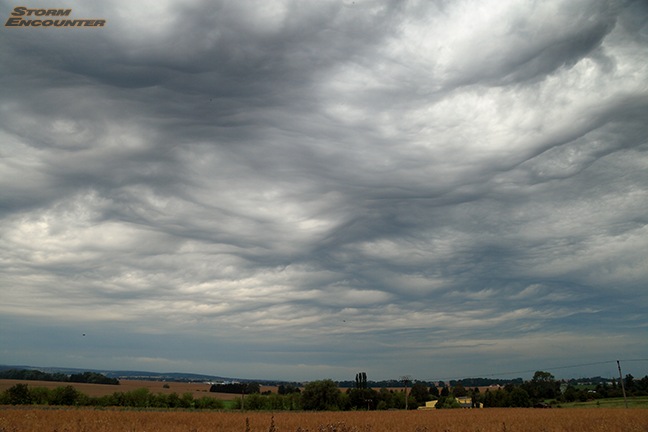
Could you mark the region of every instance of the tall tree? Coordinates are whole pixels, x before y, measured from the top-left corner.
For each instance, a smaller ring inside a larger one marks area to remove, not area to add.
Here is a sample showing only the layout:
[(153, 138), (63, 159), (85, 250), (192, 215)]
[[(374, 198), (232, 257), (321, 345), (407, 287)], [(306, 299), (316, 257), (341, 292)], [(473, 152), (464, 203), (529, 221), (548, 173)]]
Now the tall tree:
[(336, 384), (330, 379), (314, 381), (306, 385), (302, 393), (302, 407), (306, 410), (336, 410), (340, 409), (340, 392)]
[(525, 383), (522, 387), (532, 399), (534, 403), (542, 400), (555, 398), (560, 392), (560, 383), (556, 381), (551, 373), (543, 371), (536, 371), (531, 381)]
[(509, 406), (514, 407), (531, 407), (531, 402), (528, 393), (523, 389), (519, 387), (515, 387), (509, 394)]
[(417, 382), (412, 385), (411, 389), (410, 394), (416, 401), (420, 405), (424, 404), (426, 401), (430, 400), (430, 394), (427, 386), (425, 383)]
[(356, 374), (355, 381), (355, 388), (360, 389), (366, 389), (367, 387), (367, 376), (365, 372), (358, 372), (360, 373)]

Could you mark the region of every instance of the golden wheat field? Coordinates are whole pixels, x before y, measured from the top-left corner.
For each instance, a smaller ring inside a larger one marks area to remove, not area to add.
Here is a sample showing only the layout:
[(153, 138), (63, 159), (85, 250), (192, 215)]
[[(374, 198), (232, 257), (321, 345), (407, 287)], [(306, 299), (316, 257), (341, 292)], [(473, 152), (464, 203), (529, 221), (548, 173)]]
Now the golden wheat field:
[(69, 409), (26, 409), (5, 407), (0, 412), (0, 432), (177, 432), (239, 431), (244, 432), (383, 432), (389, 431), (437, 432), (532, 432), (551, 431), (578, 432), (589, 431), (612, 432), (648, 432), (648, 409), (504, 409), (358, 412), (190, 412)]

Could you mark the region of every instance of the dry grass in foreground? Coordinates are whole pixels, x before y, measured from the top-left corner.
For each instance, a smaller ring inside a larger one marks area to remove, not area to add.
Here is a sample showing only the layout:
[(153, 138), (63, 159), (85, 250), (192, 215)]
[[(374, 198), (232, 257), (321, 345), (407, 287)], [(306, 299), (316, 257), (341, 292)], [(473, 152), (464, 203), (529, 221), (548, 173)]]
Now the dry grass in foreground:
[(113, 410), (67, 409), (17, 409), (3, 407), (0, 413), (0, 432), (122, 432), (191, 432), (224, 431), (257, 432), (372, 432), (396, 431), (411, 432), (521, 432), (559, 431), (572, 432), (590, 431), (613, 432), (648, 432), (648, 409), (548, 409), (544, 410), (528, 409), (440, 410), (425, 411), (337, 412), (283, 412), (269, 413), (247, 412), (156, 412)]

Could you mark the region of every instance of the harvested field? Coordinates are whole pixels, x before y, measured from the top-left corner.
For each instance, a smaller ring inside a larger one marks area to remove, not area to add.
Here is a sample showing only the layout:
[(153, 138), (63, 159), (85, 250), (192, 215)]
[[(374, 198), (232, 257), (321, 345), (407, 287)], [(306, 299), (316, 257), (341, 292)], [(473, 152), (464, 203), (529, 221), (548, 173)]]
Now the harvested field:
[[(180, 395), (187, 393), (191, 393), (195, 399), (207, 396), (223, 400), (231, 400), (240, 396), (226, 393), (209, 393), (210, 384), (194, 383), (170, 382), (138, 380), (120, 380), (120, 385), (112, 385), (60, 382), (46, 381), (9, 380), (0, 379), (0, 393), (17, 384), (27, 384), (30, 388), (42, 387), (50, 389), (71, 385), (84, 394), (93, 397), (97, 397), (110, 395), (116, 392), (128, 392), (139, 389), (144, 388), (148, 389), (152, 394), (170, 394), (175, 392)], [(163, 387), (168, 384), (168, 388)]]
[(389, 431), (410, 432), (534, 432), (538, 431), (569, 432), (599, 431), (604, 432), (648, 432), (648, 409), (547, 409), (543, 410), (529, 409), (444, 410), (430, 411), (332, 412), (286, 412), (268, 413), (246, 412), (154, 412), (115, 410), (57, 409), (4, 409), (0, 412), (0, 431), (6, 432), (89, 431), (105, 432), (138, 431), (181, 432), (219, 431), (334, 432), (384, 432)]

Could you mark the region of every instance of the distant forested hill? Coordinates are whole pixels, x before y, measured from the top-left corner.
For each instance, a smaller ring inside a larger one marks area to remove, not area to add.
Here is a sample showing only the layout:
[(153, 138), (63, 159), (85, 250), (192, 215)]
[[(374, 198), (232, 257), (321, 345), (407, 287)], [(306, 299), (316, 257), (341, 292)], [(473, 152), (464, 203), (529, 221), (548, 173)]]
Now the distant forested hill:
[(47, 373), (39, 370), (19, 369), (10, 369), (8, 370), (0, 371), (0, 379), (30, 380), (64, 382), (84, 383), (101, 384), (118, 385), (120, 381), (115, 378), (109, 378), (102, 374), (94, 372), (86, 372), (68, 375), (61, 373)]

